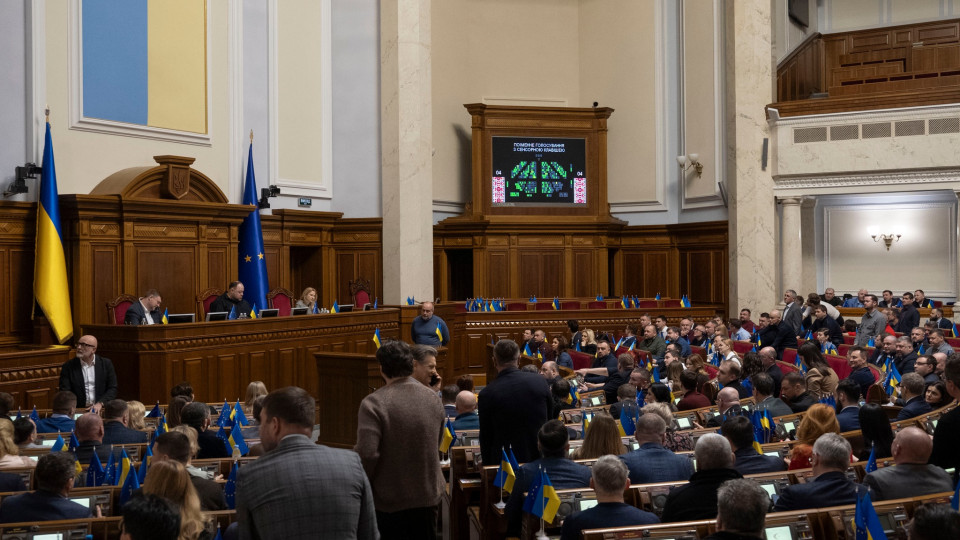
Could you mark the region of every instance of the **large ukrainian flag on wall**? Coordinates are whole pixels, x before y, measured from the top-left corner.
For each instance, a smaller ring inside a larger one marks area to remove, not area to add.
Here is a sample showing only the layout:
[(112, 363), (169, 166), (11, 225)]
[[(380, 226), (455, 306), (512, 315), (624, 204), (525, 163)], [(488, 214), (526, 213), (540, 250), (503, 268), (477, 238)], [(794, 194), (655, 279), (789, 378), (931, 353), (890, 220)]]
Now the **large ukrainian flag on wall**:
[(63, 343), (72, 336), (72, 320), (69, 294), (58, 202), (58, 194), (50, 125), (47, 121), (42, 162), (42, 169), (37, 212), (35, 268), (34, 279), (34, 297), (47, 318), (59, 342)]
[(82, 0), (82, 23), (83, 117), (197, 133), (208, 133), (207, 116), (206, 0)]

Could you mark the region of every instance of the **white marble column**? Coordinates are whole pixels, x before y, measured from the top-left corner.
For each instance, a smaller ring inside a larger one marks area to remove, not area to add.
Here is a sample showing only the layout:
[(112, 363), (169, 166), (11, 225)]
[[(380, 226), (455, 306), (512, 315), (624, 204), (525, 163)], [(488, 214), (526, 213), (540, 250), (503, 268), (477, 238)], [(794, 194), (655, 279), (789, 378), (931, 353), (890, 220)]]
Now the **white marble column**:
[(383, 275), (385, 303), (397, 304), (412, 295), (418, 300), (433, 299), (432, 193), (431, 44), (431, 0), (382, 0), (380, 4), (381, 32), (381, 169), (383, 225)]
[(774, 58), (772, 46), (772, 3), (768, 0), (738, 0), (725, 2), (726, 67), (726, 114), (728, 129), (728, 164), (727, 177), (730, 187), (729, 230), (730, 246), (730, 303), (733, 310), (748, 306), (756, 312), (770, 310), (780, 299), (776, 289), (775, 232), (776, 222), (771, 167), (762, 168), (761, 157), (764, 139), (771, 135), (765, 115), (765, 106), (774, 101)]
[(817, 286), (817, 277), (819, 265), (816, 255), (816, 240), (815, 236), (816, 224), (816, 197), (804, 197), (801, 204), (800, 217), (800, 239), (802, 263), (802, 275), (797, 289), (800, 294), (805, 295), (811, 292), (821, 293)]
[(794, 289), (800, 294), (804, 294), (801, 290), (803, 255), (801, 240), (801, 208), (802, 198), (797, 197), (779, 198), (782, 212), (781, 229), (781, 274), (783, 282), (783, 289)]

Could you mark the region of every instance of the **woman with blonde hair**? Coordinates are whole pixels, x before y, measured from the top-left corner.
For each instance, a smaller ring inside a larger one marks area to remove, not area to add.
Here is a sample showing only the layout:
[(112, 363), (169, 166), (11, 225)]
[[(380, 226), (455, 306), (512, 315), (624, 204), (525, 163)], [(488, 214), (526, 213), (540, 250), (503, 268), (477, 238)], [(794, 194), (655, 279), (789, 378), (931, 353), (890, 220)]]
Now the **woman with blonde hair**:
[(14, 425), (12, 421), (4, 417), (0, 417), (0, 469), (5, 469), (31, 467), (35, 467), (37, 463), (28, 457), (19, 455), (19, 448), (15, 441), (15, 434)]
[(646, 404), (642, 410), (642, 414), (654, 414), (661, 417), (666, 424), (666, 431), (664, 437), (664, 447), (674, 452), (683, 451), (690, 451), (694, 449), (694, 442), (688, 433), (677, 431), (675, 428), (674, 417), (667, 403), (659, 402)]
[(129, 417), (127, 427), (136, 430), (145, 430), (145, 406), (141, 401), (127, 401)]
[(834, 408), (824, 404), (814, 404), (807, 410), (798, 427), (796, 433), (798, 443), (791, 450), (786, 459), (789, 465), (788, 470), (802, 469), (811, 467), (811, 461), (813, 445), (820, 436), (826, 433), (840, 433), (840, 428)]
[(312, 310), (317, 301), (317, 292), (315, 288), (311, 287), (306, 287), (303, 291), (301, 297), (296, 303), (295, 307), (304, 307), (308, 308)]
[(262, 381), (252, 381), (247, 386), (245, 400), (245, 405), (248, 409), (252, 407), (254, 402), (258, 396), (266, 396), (268, 392), (265, 385)]
[(607, 414), (596, 414), (590, 423), (581, 446), (574, 451), (572, 457), (574, 459), (596, 459), (603, 455), (619, 455), (625, 453), (625, 448), (621, 439), (615, 420)]
[(596, 354), (597, 350), (597, 342), (594, 330), (586, 329), (581, 332), (581, 352), (589, 354)]
[(210, 532), (206, 529), (198, 495), (183, 464), (173, 460), (164, 460), (155, 462), (150, 466), (142, 489), (143, 493), (156, 495), (167, 499), (176, 505), (180, 511), (181, 521), (181, 528), (178, 540), (195, 540), (211, 538)]
[(687, 357), (686, 362), (686, 366), (689, 371), (693, 371), (699, 375), (708, 375), (704, 367), (706, 363), (704, 359), (701, 355), (694, 353)]

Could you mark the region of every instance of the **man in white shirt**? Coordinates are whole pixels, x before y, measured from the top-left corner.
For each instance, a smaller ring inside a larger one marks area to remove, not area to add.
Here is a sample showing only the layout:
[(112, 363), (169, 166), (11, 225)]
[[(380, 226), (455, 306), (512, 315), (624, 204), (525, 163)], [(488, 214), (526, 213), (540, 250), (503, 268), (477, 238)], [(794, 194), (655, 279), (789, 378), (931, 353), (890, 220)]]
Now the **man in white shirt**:
[(90, 335), (84, 335), (79, 338), (76, 344), (78, 356), (62, 364), (59, 382), (59, 389), (73, 392), (77, 397), (77, 408), (89, 408), (90, 412), (98, 413), (104, 402), (115, 399), (117, 395), (117, 378), (112, 363), (109, 359), (96, 354), (98, 344), (96, 338)]

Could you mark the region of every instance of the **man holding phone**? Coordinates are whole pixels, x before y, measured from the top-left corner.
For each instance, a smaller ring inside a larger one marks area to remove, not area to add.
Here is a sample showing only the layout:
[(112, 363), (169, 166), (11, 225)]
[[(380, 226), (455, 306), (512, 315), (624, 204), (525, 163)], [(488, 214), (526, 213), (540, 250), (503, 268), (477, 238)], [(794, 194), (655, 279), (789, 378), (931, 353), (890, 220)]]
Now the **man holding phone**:
[(436, 369), (437, 365), (436, 359), (437, 355), (437, 351), (434, 347), (427, 345), (413, 345), (412, 350), (414, 360), (412, 377), (426, 386), (434, 390), (439, 392), (442, 387), (442, 379), (439, 375)]

